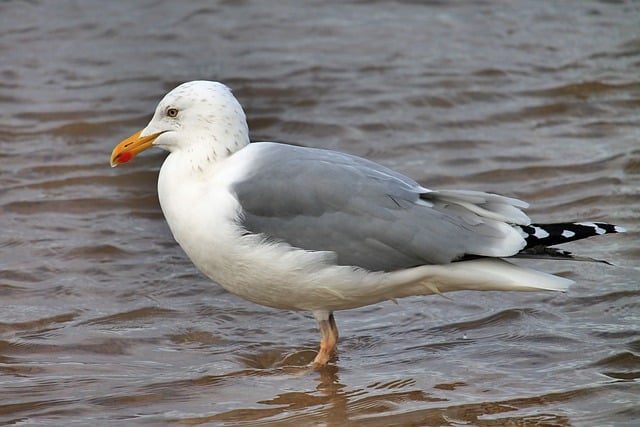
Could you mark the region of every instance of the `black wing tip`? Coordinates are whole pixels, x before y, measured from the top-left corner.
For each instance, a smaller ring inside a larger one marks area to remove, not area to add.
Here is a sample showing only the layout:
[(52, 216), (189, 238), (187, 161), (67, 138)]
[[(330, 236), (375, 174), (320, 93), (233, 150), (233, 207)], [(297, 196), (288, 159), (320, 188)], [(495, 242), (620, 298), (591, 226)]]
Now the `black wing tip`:
[(601, 222), (576, 222), (574, 223), (532, 224), (520, 227), (524, 235), (526, 242), (525, 249), (540, 246), (547, 247), (582, 239), (598, 235), (620, 233), (626, 232), (625, 228), (617, 225)]
[(554, 259), (561, 260), (582, 261), (595, 262), (610, 265), (615, 265), (608, 261), (589, 257), (578, 256), (569, 251), (549, 247), (537, 246), (533, 246), (525, 249), (514, 256), (520, 258), (543, 259)]
[[(571, 225), (578, 225), (584, 227), (590, 227), (594, 229), (597, 235), (601, 234), (618, 233), (622, 233), (627, 231), (624, 227), (613, 224), (601, 222), (577, 222), (575, 223), (568, 223)], [(600, 230), (606, 230), (603, 232)]]

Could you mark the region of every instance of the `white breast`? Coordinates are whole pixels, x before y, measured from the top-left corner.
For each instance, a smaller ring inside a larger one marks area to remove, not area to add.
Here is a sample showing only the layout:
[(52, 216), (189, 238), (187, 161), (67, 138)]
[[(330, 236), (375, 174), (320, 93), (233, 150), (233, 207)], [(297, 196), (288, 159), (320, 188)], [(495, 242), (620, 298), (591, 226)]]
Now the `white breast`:
[(158, 184), (159, 199), (165, 217), (175, 239), (193, 262), (205, 275), (229, 291), (256, 303), (287, 309), (310, 309), (324, 299), (321, 294), (327, 292), (325, 282), (332, 282), (325, 276), (334, 270), (347, 272), (351, 268), (330, 266), (331, 253), (311, 252), (295, 248), (283, 243), (268, 242), (260, 236), (248, 235), (237, 223), (242, 210), (236, 198), (229, 190), (234, 182), (242, 178), (251, 168), (252, 161), (266, 145), (252, 144), (233, 155), (206, 168), (192, 168), (188, 156), (179, 151), (170, 154), (161, 168)]
[(227, 245), (232, 241), (241, 237), (242, 231), (235, 223), (241, 211), (239, 203), (229, 191), (230, 185), (243, 171), (247, 162), (242, 154), (243, 149), (235, 155), (220, 161), (206, 165), (192, 166), (191, 157), (198, 157), (196, 153), (174, 152), (169, 155), (161, 168), (158, 183), (158, 195), (165, 218), (176, 240), (194, 263), (210, 277), (226, 263)]

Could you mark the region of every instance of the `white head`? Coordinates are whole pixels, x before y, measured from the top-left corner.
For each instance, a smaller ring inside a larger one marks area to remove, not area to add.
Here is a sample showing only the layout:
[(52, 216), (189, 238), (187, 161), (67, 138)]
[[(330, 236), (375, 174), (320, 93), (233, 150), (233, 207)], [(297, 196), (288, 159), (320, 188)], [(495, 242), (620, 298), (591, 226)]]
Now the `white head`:
[(155, 146), (171, 152), (181, 151), (194, 153), (198, 156), (213, 161), (229, 156), (249, 143), (248, 128), (245, 115), (239, 103), (228, 87), (218, 82), (204, 81), (191, 81), (180, 85), (171, 91), (160, 101), (150, 122), (145, 128), (119, 144), (113, 151), (111, 159), (112, 166), (129, 161), (132, 157), (150, 147)]

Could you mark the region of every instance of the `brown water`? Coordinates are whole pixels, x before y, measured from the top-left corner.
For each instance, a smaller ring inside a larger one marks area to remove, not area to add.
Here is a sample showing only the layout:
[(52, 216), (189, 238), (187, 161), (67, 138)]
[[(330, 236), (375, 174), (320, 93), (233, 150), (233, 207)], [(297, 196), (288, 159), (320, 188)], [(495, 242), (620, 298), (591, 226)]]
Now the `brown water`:
[[(390, 1), (265, 1), (124, 2), (60, 0), (0, 3), (0, 210), (0, 423), (37, 426), (100, 425), (420, 426), (425, 425), (636, 425), (640, 416), (640, 246), (640, 3), (631, 1), (497, 2)], [(247, 111), (254, 140), (276, 140), (345, 151), (370, 158), (409, 174), (429, 187), (453, 187), (492, 191), (529, 200), (534, 221), (603, 220), (627, 226), (629, 233), (574, 243), (569, 249), (615, 262), (615, 267), (592, 263), (534, 262), (532, 266), (576, 280), (569, 293), (464, 293), (408, 299), (337, 313), (342, 335), (338, 359), (324, 371), (307, 372), (302, 368), (312, 360), (320, 336), (310, 315), (262, 308), (234, 297), (200, 275), (172, 239), (158, 206), (154, 182), (164, 154), (149, 153), (114, 171), (108, 164), (110, 151), (117, 142), (145, 125), (157, 101), (176, 84), (191, 79), (220, 79), (232, 87)]]

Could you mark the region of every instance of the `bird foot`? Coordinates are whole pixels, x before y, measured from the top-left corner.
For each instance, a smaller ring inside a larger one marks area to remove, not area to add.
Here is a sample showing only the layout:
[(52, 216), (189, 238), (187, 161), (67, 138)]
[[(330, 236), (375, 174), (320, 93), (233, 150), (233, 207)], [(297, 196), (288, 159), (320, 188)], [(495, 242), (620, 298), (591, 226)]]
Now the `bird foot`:
[(319, 350), (312, 364), (313, 369), (319, 369), (327, 365), (327, 364), (336, 350), (339, 335), (334, 316), (331, 314), (327, 320), (322, 320), (317, 323), (319, 323), (320, 331), (322, 336)]

